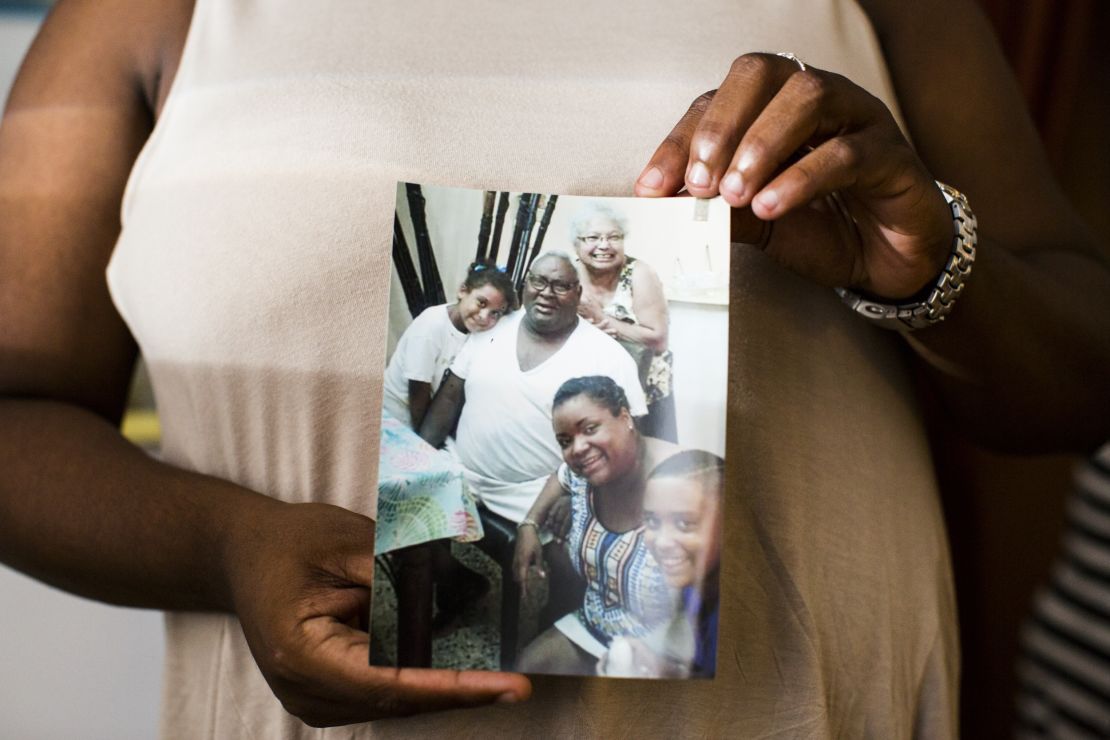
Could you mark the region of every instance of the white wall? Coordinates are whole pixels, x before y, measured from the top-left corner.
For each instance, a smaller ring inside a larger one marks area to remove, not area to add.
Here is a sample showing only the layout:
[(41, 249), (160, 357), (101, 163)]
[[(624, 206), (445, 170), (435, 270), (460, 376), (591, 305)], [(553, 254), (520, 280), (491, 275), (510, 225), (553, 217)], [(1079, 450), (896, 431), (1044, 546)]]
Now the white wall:
[(109, 607), (52, 589), (6, 568), (0, 570), (0, 738), (33, 738), (37, 740), (81, 738), (117, 740), (157, 737), (161, 688), (162, 626), (161, 613)]
[[(0, 567), (0, 737), (45, 740), (56, 738), (128, 739), (157, 737), (161, 688), (162, 624), (161, 613), (109, 607), (69, 595), (43, 585), (5, 567)], [(10, 83), (40, 21), (40, 14), (28, 11), (6, 12), (0, 5), (0, 99), (6, 99)]]
[(728, 306), (680, 302), (669, 302), (670, 322), (668, 342), (674, 357), (674, 375), (673, 379), (678, 439), (684, 447), (706, 450), (725, 457), (725, 440), (728, 357)]

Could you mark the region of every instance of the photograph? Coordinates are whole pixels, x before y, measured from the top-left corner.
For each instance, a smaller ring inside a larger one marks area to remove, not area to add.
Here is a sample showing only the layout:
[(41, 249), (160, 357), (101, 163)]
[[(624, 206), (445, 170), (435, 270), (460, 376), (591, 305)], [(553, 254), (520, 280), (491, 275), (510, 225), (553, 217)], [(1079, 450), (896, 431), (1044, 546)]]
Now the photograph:
[(400, 183), (394, 225), (390, 333), (383, 387), (376, 541), (377, 565), (371, 617), (372, 664), (519, 671), (528, 673), (650, 678), (711, 678), (715, 673), (728, 350), (729, 213), (722, 200), (613, 198), (468, 190)]
[(1110, 73), (1110, 1), (884, 0), (510, 3), (162, 0), (0, 0), (0, 706), (0, 740), (11, 738), (636, 738), (1110, 738)]

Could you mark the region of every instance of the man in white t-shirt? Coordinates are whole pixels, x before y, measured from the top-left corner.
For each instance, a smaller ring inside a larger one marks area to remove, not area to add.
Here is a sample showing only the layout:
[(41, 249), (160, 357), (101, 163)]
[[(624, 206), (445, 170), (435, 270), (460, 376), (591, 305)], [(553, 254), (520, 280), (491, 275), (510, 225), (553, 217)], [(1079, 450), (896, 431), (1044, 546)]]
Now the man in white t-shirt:
[(563, 460), (552, 429), (552, 403), (556, 390), (570, 378), (588, 375), (608, 375), (625, 390), (633, 416), (646, 414), (646, 403), (634, 361), (616, 341), (576, 314), (582, 290), (571, 258), (559, 253), (545, 253), (534, 262), (525, 278), (522, 311), (502, 320), (494, 329), (469, 341), (455, 359), (420, 428), (420, 435), (436, 447), (442, 444), (457, 418), (456, 450), (471, 489), (489, 509), (517, 523), (524, 518), (548, 478)]

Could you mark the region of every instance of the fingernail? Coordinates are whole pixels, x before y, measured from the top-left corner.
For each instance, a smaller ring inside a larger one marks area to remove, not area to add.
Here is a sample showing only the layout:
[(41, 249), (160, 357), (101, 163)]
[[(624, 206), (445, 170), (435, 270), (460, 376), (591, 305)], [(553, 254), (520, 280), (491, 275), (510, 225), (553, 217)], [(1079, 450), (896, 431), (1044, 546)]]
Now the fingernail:
[(755, 199), (759, 205), (769, 211), (772, 211), (776, 209), (779, 203), (779, 197), (776, 191), (772, 190), (763, 190)]
[(703, 187), (708, 186), (710, 179), (710, 174), (708, 169), (703, 162), (698, 161), (691, 167), (687, 177), (687, 183), (697, 187)]
[(728, 192), (738, 197), (742, 194), (743, 188), (743, 181), (739, 172), (733, 170), (727, 174), (720, 184), (720, 189)]
[(664, 180), (663, 174), (659, 168), (655, 166), (651, 166), (643, 172), (637, 181), (643, 186), (650, 189), (658, 189), (662, 187)]
[(505, 692), (497, 697), (496, 702), (499, 703), (519, 703), (520, 699), (519, 695), (514, 692)]

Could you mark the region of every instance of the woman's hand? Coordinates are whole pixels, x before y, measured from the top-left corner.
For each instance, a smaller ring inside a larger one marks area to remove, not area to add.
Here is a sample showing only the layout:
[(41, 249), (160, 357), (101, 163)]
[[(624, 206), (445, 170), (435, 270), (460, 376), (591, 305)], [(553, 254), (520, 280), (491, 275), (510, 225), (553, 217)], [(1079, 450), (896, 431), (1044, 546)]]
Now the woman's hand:
[[(748, 208), (759, 219), (777, 222), (765, 251), (782, 264), (821, 284), (849, 286), (892, 299), (912, 296), (936, 278), (949, 254), (953, 232), (951, 213), (928, 170), (912, 149), (883, 103), (841, 75), (810, 67), (803, 72), (795, 61), (772, 54), (747, 54), (736, 59), (720, 88), (698, 97), (659, 147), (635, 185), (640, 196), (671, 196), (684, 187), (698, 198), (720, 195), (735, 209)], [(764, 227), (749, 216), (741, 225), (734, 222), (734, 240), (757, 243)], [(852, 221), (841, 214), (841, 204)]]
[(607, 316), (604, 311), (604, 306), (595, 298), (583, 295), (578, 306), (578, 314), (592, 323), (597, 323), (605, 319)]
[(542, 547), (537, 530), (532, 526), (523, 526), (518, 529), (513, 564), (514, 579), (522, 585), (522, 594), (526, 594), (528, 581), (534, 574), (542, 578), (546, 578), (546, 573), (543, 568), (543, 560)]
[(229, 522), (224, 554), (229, 590), (249, 646), (264, 677), (286, 710), (313, 726), (344, 724), (428, 711), (525, 699), (530, 693), (530, 683), (521, 675), (498, 673), (382, 668), (369, 666), (369, 633), (356, 627), (367, 615), (374, 565), (372, 520), (338, 507), (318, 504), (272, 504), (253, 508), (241, 521)]
[(592, 322), (594, 326), (602, 331), (614, 339), (621, 339), (620, 326), (622, 322), (605, 315), (602, 319)]

